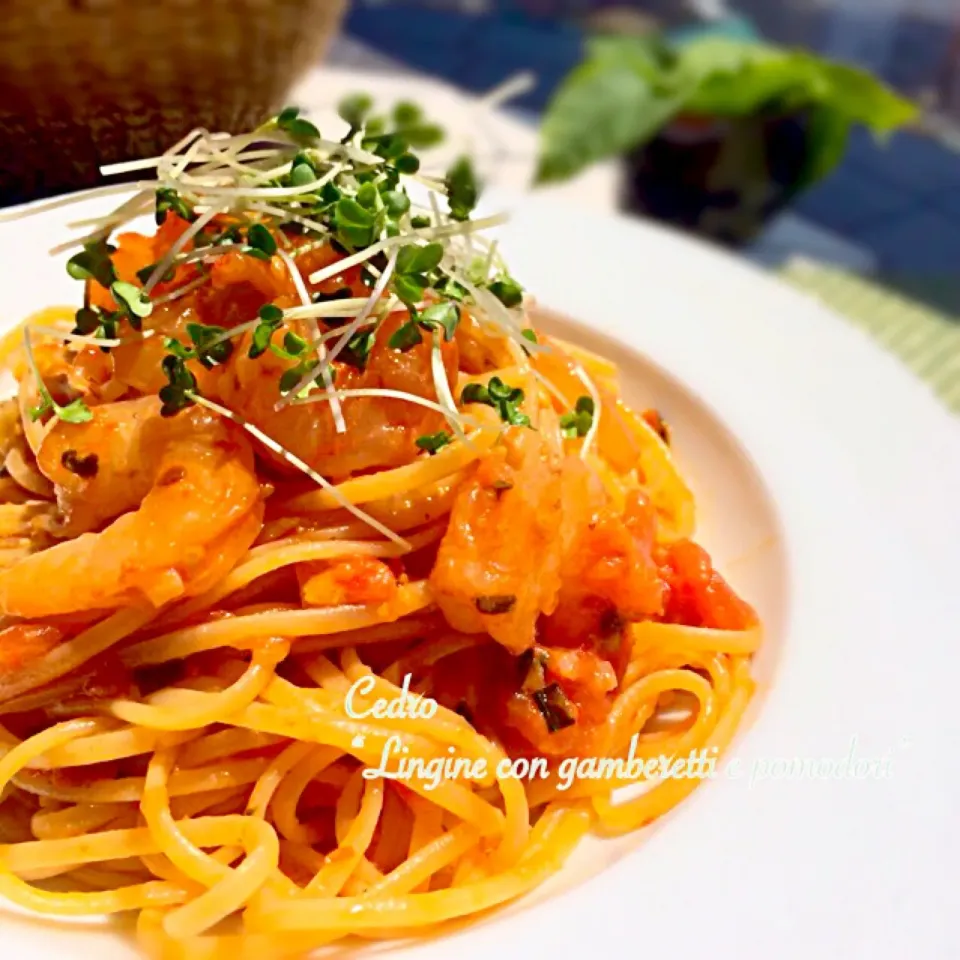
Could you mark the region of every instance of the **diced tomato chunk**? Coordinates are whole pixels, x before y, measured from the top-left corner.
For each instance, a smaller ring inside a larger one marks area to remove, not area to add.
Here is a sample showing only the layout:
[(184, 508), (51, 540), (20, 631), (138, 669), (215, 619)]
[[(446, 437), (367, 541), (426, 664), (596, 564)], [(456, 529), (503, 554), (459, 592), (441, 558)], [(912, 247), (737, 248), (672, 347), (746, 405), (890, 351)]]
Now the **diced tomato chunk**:
[(692, 626), (731, 630), (744, 630), (756, 626), (758, 619), (755, 609), (739, 597), (713, 566), (709, 554), (697, 544), (688, 540), (680, 540), (661, 550), (658, 557), (661, 575), (667, 586), (667, 599), (664, 616), (664, 621)]

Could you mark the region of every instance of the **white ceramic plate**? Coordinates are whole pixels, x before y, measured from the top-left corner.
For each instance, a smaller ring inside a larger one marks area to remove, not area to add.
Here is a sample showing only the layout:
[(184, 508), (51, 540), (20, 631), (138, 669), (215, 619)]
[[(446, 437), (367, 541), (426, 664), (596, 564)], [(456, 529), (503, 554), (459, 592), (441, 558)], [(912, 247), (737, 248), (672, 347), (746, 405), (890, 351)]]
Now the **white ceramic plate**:
[[(560, 326), (563, 334), (613, 355), (623, 366), (628, 400), (660, 406), (674, 427), (677, 453), (699, 497), (701, 537), (766, 620), (770, 638), (757, 663), (761, 693), (731, 751), (738, 775), (727, 769), (656, 827), (617, 841), (591, 840), (547, 890), (444, 938), (376, 949), (421, 960), (459, 958), (669, 955), (673, 958), (732, 957), (749, 960), (825, 957), (934, 960), (960, 955), (960, 937), (951, 915), (959, 850), (952, 817), (960, 799), (960, 773), (951, 753), (960, 740), (952, 687), (960, 663), (956, 577), (960, 569), (960, 429), (921, 385), (843, 321), (739, 262), (666, 231), (529, 199), (519, 204), (501, 242), (515, 274), (545, 305), (582, 321)], [(0, 322), (5, 328), (40, 306), (75, 300), (78, 287), (44, 251), (65, 237), (65, 223), (99, 210), (89, 204), (0, 227), (0, 258), (7, 279), (0, 293)], [(2, 912), (4, 955), (109, 959), (135, 956), (122, 924), (65, 924)]]

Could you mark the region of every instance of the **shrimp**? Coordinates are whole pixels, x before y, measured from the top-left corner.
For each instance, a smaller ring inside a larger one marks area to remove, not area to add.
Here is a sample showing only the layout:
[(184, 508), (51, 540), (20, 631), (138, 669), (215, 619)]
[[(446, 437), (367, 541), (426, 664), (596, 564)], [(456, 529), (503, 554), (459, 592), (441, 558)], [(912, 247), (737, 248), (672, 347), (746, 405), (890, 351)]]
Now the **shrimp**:
[(157, 606), (178, 598), (203, 592), (230, 570), (259, 534), (263, 507), (250, 444), (237, 428), (199, 407), (170, 418), (160, 418), (158, 398), (146, 398), (94, 408), (92, 421), (77, 425), (58, 422), (41, 445), (38, 463), (55, 486), (68, 528), (92, 530), (110, 517), (118, 517), (100, 532), (88, 532), (25, 558), (0, 572), (0, 613), (34, 619), (84, 611), (113, 609), (145, 600)]
[[(275, 407), (280, 398), (278, 382), (283, 373), (294, 364), (269, 352), (252, 361), (247, 355), (250, 340), (245, 340), (221, 375), (216, 387), (222, 400), (316, 470), (337, 481), (362, 471), (397, 466), (408, 463), (420, 453), (415, 444), (416, 438), (443, 428), (443, 415), (404, 400), (379, 397), (349, 398), (342, 401), (346, 432), (337, 432), (330, 404), (319, 395), (316, 403)], [(335, 363), (335, 386), (340, 390), (383, 388), (401, 391), (436, 402), (437, 397), (431, 371), (431, 344), (427, 340), (405, 351), (389, 347), (389, 338), (408, 317), (400, 311), (388, 317), (377, 331), (376, 340), (362, 370), (345, 363)], [(455, 384), (458, 356), (456, 341), (440, 345), (447, 381)], [(278, 346), (282, 340), (282, 331), (274, 335)], [(289, 469), (283, 462), (277, 461), (278, 469)]]
[(484, 458), (458, 493), (430, 580), (436, 601), (452, 627), (466, 633), (485, 632), (516, 654), (530, 648), (541, 634), (550, 645), (573, 646), (598, 642), (616, 619), (632, 620), (663, 612), (663, 585), (652, 555), (655, 517), (645, 498), (633, 499), (622, 517), (612, 509), (598, 477), (577, 458), (553, 459), (540, 435), (521, 427), (505, 432), (505, 443)]
[(487, 633), (516, 654), (534, 645), (537, 617), (554, 610), (559, 597), (561, 546), (561, 466), (550, 454), (540, 434), (520, 426), (505, 430), (504, 442), (484, 458), (458, 492), (430, 580), (437, 604), (453, 628), (464, 633)]

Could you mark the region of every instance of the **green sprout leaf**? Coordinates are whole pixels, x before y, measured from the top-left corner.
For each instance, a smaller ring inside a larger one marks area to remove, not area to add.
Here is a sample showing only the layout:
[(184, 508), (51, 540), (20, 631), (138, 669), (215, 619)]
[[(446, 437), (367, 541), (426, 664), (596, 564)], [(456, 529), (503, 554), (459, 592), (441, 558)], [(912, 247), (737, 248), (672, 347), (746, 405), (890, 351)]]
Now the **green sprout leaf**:
[(101, 322), (101, 312), (97, 309), (86, 307), (82, 307), (75, 313), (75, 324), (74, 333), (82, 335), (93, 335), (99, 327)]
[(392, 283), (395, 294), (408, 306), (420, 303), (424, 296), (426, 285), (426, 278), (422, 275), (398, 275), (393, 278)]
[(435, 454), (442, 448), (452, 442), (452, 436), (445, 431), (440, 431), (434, 434), (424, 435), (418, 438), (415, 442), (418, 448), (427, 452), (431, 455)]
[(299, 116), (299, 108), (293, 107), (287, 107), (277, 116), (275, 121), (277, 128), (285, 132), (294, 140), (300, 143), (310, 144), (320, 139), (320, 132), (314, 124)]
[(110, 291), (121, 312), (126, 315), (134, 329), (141, 329), (141, 320), (151, 314), (153, 306), (148, 296), (144, 294), (142, 289), (124, 281), (116, 281), (110, 286)]
[(77, 424), (88, 422), (92, 419), (93, 415), (83, 400), (78, 398), (67, 405), (63, 407), (56, 407), (57, 416), (62, 420), (68, 423)]
[(423, 117), (423, 111), (418, 105), (409, 101), (400, 101), (394, 106), (393, 113), (393, 118), (394, 122), (398, 127), (411, 126), (419, 123)]
[(168, 212), (173, 212), (182, 219), (191, 222), (196, 219), (193, 209), (174, 189), (164, 187), (157, 189), (155, 196), (155, 221), (157, 225), (162, 225), (165, 221)]
[(388, 341), (388, 346), (392, 349), (396, 349), (402, 351), (408, 350), (421, 343), (423, 339), (416, 318), (413, 318), (402, 325), (392, 334)]
[(376, 186), (373, 182), (367, 182), (362, 185), (357, 192), (355, 200), (364, 208), (372, 211), (376, 210), (380, 200), (379, 193)]
[(453, 338), (461, 316), (460, 308), (452, 302), (441, 302), (428, 307), (419, 315), (418, 322), (422, 328), (441, 330), (445, 341), (450, 342)]
[(399, 218), (408, 212), (411, 205), (410, 200), (405, 192), (398, 190), (385, 192), (382, 196), (384, 206), (390, 216), (394, 218)]
[(435, 242), (421, 246), (410, 244), (401, 247), (398, 254), (394, 272), (399, 275), (406, 275), (425, 274), (435, 269), (440, 263), (443, 257), (444, 249), (442, 244)]
[(374, 242), (375, 236), (375, 215), (352, 198), (343, 198), (336, 203), (334, 211), (334, 221), (339, 237), (347, 243), (356, 248), (363, 248)]
[(192, 405), (194, 401), (189, 394), (199, 392), (196, 379), (186, 366), (185, 362), (182, 358), (172, 354), (166, 354), (161, 363), (161, 369), (169, 382), (159, 392), (159, 396), (162, 402), (161, 415), (165, 417), (169, 417)]
[(441, 127), (435, 124), (419, 124), (400, 128), (410, 146), (420, 150), (426, 150), (438, 145), (445, 140), (445, 132)]
[(418, 172), (421, 166), (419, 158), (410, 153), (404, 153), (396, 158), (394, 165), (398, 172), (407, 175), (412, 175)]
[(375, 328), (360, 331), (352, 336), (340, 354), (339, 359), (362, 372), (365, 368), (375, 341)]
[(251, 345), (248, 352), (248, 358), (255, 359), (266, 352), (270, 345), (273, 334), (281, 326), (283, 319), (283, 311), (274, 304), (268, 304), (260, 308), (258, 316), (260, 320), (253, 333)]
[(510, 277), (504, 277), (495, 281), (489, 285), (489, 289), (503, 305), (509, 308), (515, 307), (521, 304), (523, 299), (523, 288), (514, 280)]
[(275, 239), (270, 230), (263, 223), (255, 223), (250, 226), (247, 235), (247, 243), (253, 250), (257, 250), (268, 258), (272, 257), (277, 252), (277, 244)]
[(448, 193), (448, 202), (451, 218), (460, 221), (467, 221), (475, 208), (479, 198), (479, 186), (472, 163), (468, 157), (461, 157), (449, 169), (446, 176), (445, 183)]
[(216, 365), (225, 363), (233, 353), (233, 343), (227, 339), (221, 339), (228, 331), (220, 326), (188, 323), (185, 330), (195, 346), (195, 356), (204, 367), (209, 369)]
[(358, 129), (363, 125), (373, 107), (373, 99), (366, 93), (359, 92), (343, 97), (338, 106), (338, 114), (351, 128)]
[(461, 394), (461, 404), (475, 403), (494, 406), (487, 387), (479, 383), (470, 383), (465, 386)]
[(85, 245), (82, 251), (76, 254), (67, 261), (66, 268), (69, 275), (75, 279), (82, 280), (92, 279), (108, 290), (116, 279), (116, 273), (110, 257), (117, 249), (105, 241), (98, 241)]
[(289, 177), (290, 185), (296, 187), (304, 186), (315, 181), (316, 177), (315, 171), (307, 164), (301, 163), (292, 167)]
[(587, 435), (593, 423), (595, 412), (595, 405), (593, 399), (588, 396), (582, 396), (577, 399), (573, 412), (563, 415), (559, 421), (562, 435), (566, 438), (582, 438)]
[(486, 386), (478, 383), (468, 384), (461, 393), (461, 403), (476, 403), (488, 405), (497, 410), (502, 420), (507, 424), (521, 426), (530, 426), (530, 418), (519, 410), (519, 406), (523, 401), (525, 395), (523, 389), (511, 387), (498, 377), (493, 376)]

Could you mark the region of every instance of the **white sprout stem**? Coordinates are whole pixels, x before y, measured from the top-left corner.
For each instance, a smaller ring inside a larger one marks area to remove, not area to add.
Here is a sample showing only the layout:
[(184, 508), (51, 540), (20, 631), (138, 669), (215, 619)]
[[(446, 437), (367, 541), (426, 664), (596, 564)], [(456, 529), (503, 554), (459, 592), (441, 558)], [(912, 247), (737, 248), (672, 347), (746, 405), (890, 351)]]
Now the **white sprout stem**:
[(289, 273), (297, 294), (300, 299), (303, 306), (312, 306), (310, 297), (298, 268), (289, 255), (284, 251), (278, 249), (277, 254), (283, 262)]
[[(301, 319), (309, 308), (312, 316), (327, 317), (353, 316), (353, 310), (366, 303), (366, 299), (349, 301), (345, 300), (334, 303), (312, 305), (308, 307), (294, 307), (283, 311), (284, 319)], [(214, 346), (222, 342), (233, 339), (246, 333), (255, 330), (261, 321), (258, 317), (232, 327), (210, 341), (208, 347)], [(335, 329), (320, 336), (313, 346), (332, 338), (340, 335), (342, 331)], [(339, 312), (331, 309), (323, 309), (341, 305), (345, 306)]]
[(429, 194), (429, 202), (435, 225), (438, 227), (446, 226), (448, 222), (448, 218), (442, 213), (435, 193)]
[[(341, 434), (346, 433), (346, 423), (342, 410), (342, 406), (333, 389), (333, 379), (329, 365), (324, 365), (320, 368), (325, 391), (330, 401), (331, 412), (334, 420), (336, 432)], [(304, 307), (312, 307), (309, 295), (298, 268), (290, 256), (282, 250), (278, 250), (278, 255), (282, 260), (287, 268), (299, 296)], [(308, 326), (310, 334), (310, 340), (315, 343), (320, 340), (320, 332), (316, 319), (312, 316), (306, 315), (304, 319)], [(321, 362), (326, 358), (326, 348), (321, 340), (318, 349), (318, 357)]]
[[(252, 203), (249, 208), (255, 211), (272, 215), (297, 223), (317, 233), (329, 234), (328, 228), (320, 222), (307, 218), (281, 208), (266, 204)], [(295, 257), (306, 251), (301, 247), (293, 252)]]
[(498, 240), (494, 240), (490, 246), (484, 268), (484, 276), (487, 281), (489, 281), (494, 264), (498, 246)]
[(239, 252), (244, 249), (244, 245), (240, 243), (228, 243), (226, 244), (214, 244), (196, 249), (173, 259), (169, 265), (174, 267), (199, 261), (212, 260), (232, 252)]
[[(394, 399), (409, 402), (445, 416), (450, 419), (448, 409), (441, 404), (423, 397), (397, 390), (382, 388), (360, 388), (352, 389), (336, 390), (336, 396), (341, 399), (366, 398), (377, 398)], [(291, 401), (291, 405), (305, 405), (329, 401), (328, 396), (317, 393)], [(459, 423), (474, 427), (482, 426), (475, 418), (458, 414), (456, 419)]]
[(354, 266), (362, 264), (379, 253), (417, 239), (429, 240), (438, 240), (458, 235), (465, 235), (504, 224), (508, 218), (506, 214), (498, 214), (483, 219), (448, 225), (420, 228), (413, 230), (406, 234), (381, 240), (359, 252), (337, 262), (310, 275), (309, 280), (316, 285)]
[(221, 205), (212, 207), (198, 218), (175, 242), (159, 261), (143, 287), (142, 295), (148, 296), (155, 285), (160, 281), (172, 264), (173, 260), (183, 249), (214, 217), (228, 209), (230, 205)]
[(332, 496), (343, 508), (405, 550), (410, 550), (410, 544), (389, 528), (356, 506), (332, 484), (316, 471), (261, 430), (235, 412), (206, 399), (198, 394), (188, 391), (187, 396), (197, 403), (236, 423), (270, 450), (281, 457), (306, 475)]
[(208, 282), (209, 276), (202, 276), (180, 287), (175, 290), (158, 297), (152, 299), (153, 305), (160, 305), (174, 301), (182, 297)]
[(207, 349), (211, 348), (221, 343), (243, 335), (247, 332), (255, 330), (261, 321), (259, 318), (242, 323), (227, 330), (210, 340), (208, 344)]
[(493, 110), (533, 89), (536, 83), (536, 75), (530, 71), (523, 71), (509, 78), (479, 98), (477, 105), (486, 109)]
[(123, 203), (108, 214), (103, 216), (75, 221), (67, 224), (69, 229), (80, 229), (84, 227), (97, 227), (101, 228), (131, 219), (144, 209), (153, 205), (153, 195), (148, 191), (142, 191)]
[(355, 317), (357, 310), (361, 309), (367, 302), (367, 298), (347, 298), (340, 300), (336, 300), (290, 308), (284, 310), (284, 317), (290, 319)]
[(112, 339), (106, 338), (100, 339), (92, 336), (73, 334), (68, 331), (40, 325), (32, 325), (28, 327), (32, 334), (53, 338), (63, 341), (98, 347), (115, 347), (120, 346), (127, 342), (133, 342), (132, 340)]
[(408, 174), (404, 175), (406, 179), (414, 181), (425, 187), (433, 193), (435, 193), (446, 196), (448, 192), (446, 185), (442, 180), (422, 174)]
[[(308, 253), (326, 246), (330, 241), (325, 235), (322, 239), (299, 245), (292, 252), (292, 257), (298, 258)], [(288, 219), (293, 219), (299, 222), (299, 218), (288, 217)]]
[(456, 402), (450, 388), (443, 360), (439, 330), (434, 332), (434, 340), (431, 350), (431, 371), (437, 396), (447, 421), (453, 429), (459, 440), (470, 445), (461, 424), (459, 415), (456, 409)]
[[(223, 169), (230, 169), (258, 178), (261, 172), (252, 173), (249, 167), (239, 160), (240, 150), (228, 148), (223, 150), (219, 149), (211, 143), (205, 143), (209, 156), (204, 158), (205, 162), (202, 170), (194, 171), (194, 175), (207, 173), (214, 174)], [(277, 151), (261, 151), (268, 157), (276, 159)], [(183, 173), (188, 163), (183, 163), (174, 174), (178, 176)], [(252, 155), (244, 155), (243, 159), (249, 162), (253, 159)], [(283, 166), (289, 167), (289, 163)]]
[[(242, 198), (246, 197), (281, 198), (287, 199), (315, 193), (332, 181), (340, 171), (335, 167), (316, 180), (301, 186), (291, 187), (265, 187), (243, 186), (236, 187), (220, 186), (200, 186), (196, 192), (205, 196), (217, 198)], [(185, 181), (164, 176), (161, 183), (174, 189), (185, 189), (189, 192), (194, 192)]]
[(336, 343), (322, 362), (310, 370), (293, 389), (281, 399), (277, 405), (277, 410), (294, 398), (314, 380), (318, 369), (329, 368), (339, 354), (354, 335), (367, 321), (379, 300), (384, 293), (394, 270), (399, 252), (397, 248), (392, 254), (383, 273), (377, 282), (364, 306), (354, 320), (344, 329), (340, 340)]
[(41, 401), (49, 402), (56, 409), (58, 409), (41, 375), (36, 362), (30, 337), (31, 329), (25, 325), (23, 329), (23, 337), (24, 347), (28, 365), (36, 381), (38, 391)]
[(594, 404), (594, 411), (590, 427), (584, 439), (580, 455), (582, 460), (586, 460), (597, 435), (599, 427), (600, 418), (602, 414), (602, 401), (598, 390), (590, 377), (579, 363), (575, 363), (574, 372), (584, 385)]
[(157, 179), (162, 179), (166, 177), (181, 177), (190, 165), (199, 161), (201, 152), (208, 142), (201, 137), (190, 145), (188, 149), (181, 155), (172, 155), (164, 156), (157, 165)]
[(161, 155), (149, 158), (114, 163), (100, 166), (99, 170), (102, 176), (108, 176), (141, 170), (154, 169), (163, 159), (176, 154), (185, 149), (199, 137), (208, 136), (208, 131), (203, 128), (195, 128), (187, 134)]
[(365, 304), (356, 317), (345, 329), (341, 338), (330, 351), (329, 362), (333, 362), (356, 332), (365, 324), (383, 295), (395, 270), (399, 252), (399, 248), (392, 252), (384, 269)]
[(161, 184), (155, 182), (139, 182), (133, 183), (118, 184), (94, 188), (82, 191), (25, 209), (19, 209), (11, 211), (0, 212), (0, 223), (14, 221), (70, 205), (90, 199), (124, 193), (154, 189)]

